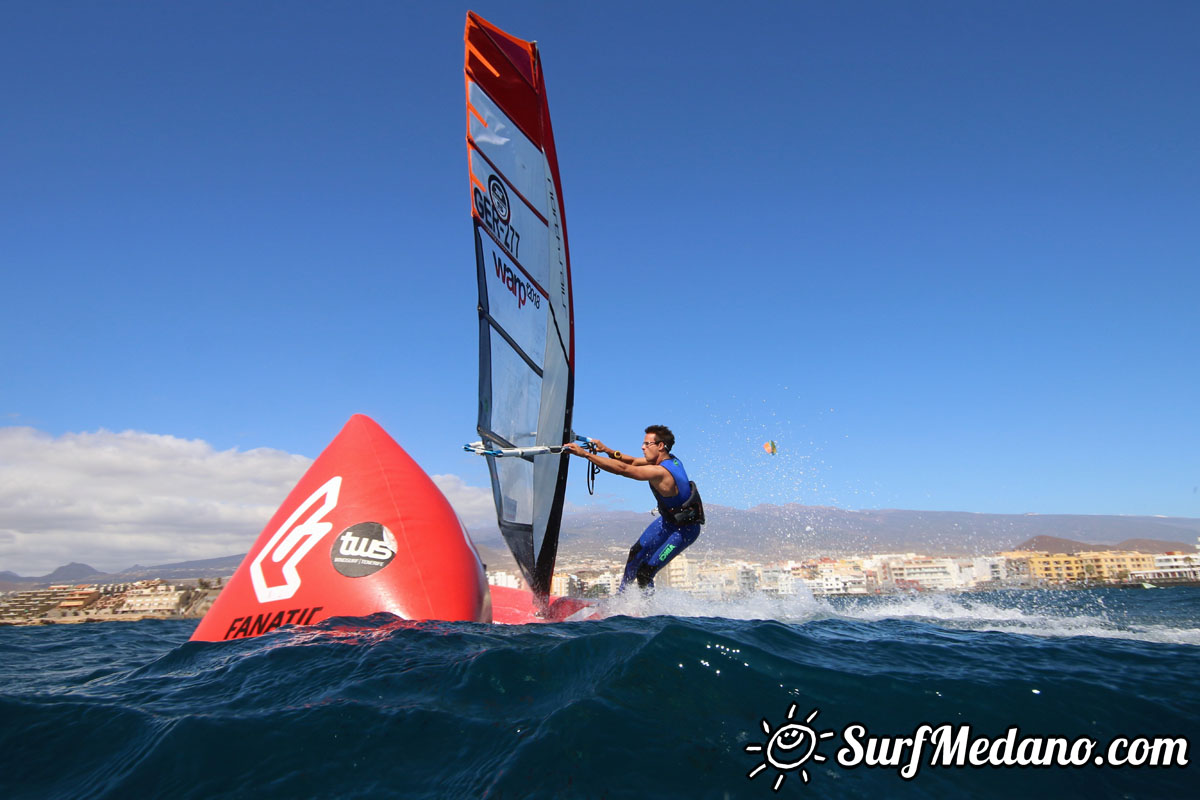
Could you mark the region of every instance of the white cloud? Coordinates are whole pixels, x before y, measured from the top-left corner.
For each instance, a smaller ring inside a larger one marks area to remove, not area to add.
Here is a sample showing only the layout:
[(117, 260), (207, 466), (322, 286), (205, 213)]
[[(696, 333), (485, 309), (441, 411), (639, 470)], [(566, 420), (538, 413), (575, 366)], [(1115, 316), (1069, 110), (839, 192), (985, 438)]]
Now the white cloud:
[(0, 570), (39, 575), (70, 561), (84, 562), (102, 570), (120, 570), (133, 565), (224, 556), (244, 552), (311, 462), (309, 458), (269, 449), (217, 451), (203, 441), (137, 432), (68, 433), (56, 438), (28, 427), (0, 427)]
[(487, 488), (471, 486), (465, 483), (461, 477), (451, 474), (429, 476), (447, 498), (464, 524), (470, 529), (487, 526), (496, 527), (496, 509), (491, 489)]
[[(133, 431), (70, 433), (55, 437), (28, 427), (0, 427), (0, 570), (38, 576), (68, 562), (83, 562), (104, 571), (119, 571), (136, 563), (153, 564), (245, 554), (272, 515), (313, 460), (274, 449), (217, 451), (206, 442)], [(469, 527), (495, 518), (489, 489), (469, 486), (456, 475), (437, 475), (433, 479)]]

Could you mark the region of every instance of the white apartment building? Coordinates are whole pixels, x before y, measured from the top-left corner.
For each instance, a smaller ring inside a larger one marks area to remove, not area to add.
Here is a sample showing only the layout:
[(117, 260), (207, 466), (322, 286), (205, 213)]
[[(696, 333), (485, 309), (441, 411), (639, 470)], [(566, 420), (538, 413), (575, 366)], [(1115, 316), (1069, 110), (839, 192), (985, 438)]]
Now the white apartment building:
[(823, 559), (816, 563), (801, 568), (809, 573), (804, 582), (814, 595), (849, 594), (868, 594), (872, 591), (863, 568), (863, 562), (857, 559), (841, 560)]
[(655, 585), (680, 589), (686, 591), (693, 587), (698, 573), (698, 565), (689, 559), (686, 552), (675, 557), (655, 576)]
[(699, 567), (690, 583), (685, 585), (671, 584), (673, 588), (678, 588), (690, 593), (713, 599), (755, 591), (758, 586), (758, 574), (755, 568), (744, 563), (714, 565), (706, 564)]
[(923, 590), (940, 591), (962, 588), (967, 585), (959, 565), (954, 559), (946, 558), (914, 557), (899, 561), (885, 560), (880, 565), (879, 577), (881, 585), (888, 587), (917, 587)]
[(803, 585), (801, 579), (794, 576), (790, 565), (775, 565), (762, 568), (759, 572), (759, 589), (765, 594), (775, 596), (795, 596), (797, 584)]
[(1169, 580), (1200, 580), (1200, 554), (1188, 554), (1172, 552), (1155, 555), (1155, 568), (1151, 570), (1139, 570), (1131, 571), (1129, 575), (1131, 580), (1138, 581)]
[(125, 593), (124, 603), (120, 609), (120, 613), (130, 613), (155, 614), (172, 613), (177, 610), (183, 593), (174, 586), (163, 584), (151, 586), (142, 586), (131, 589)]
[(1006, 581), (1009, 577), (1008, 568), (1008, 560), (1001, 556), (977, 556), (970, 559), (968, 563), (963, 565), (963, 576), (967, 586), (982, 583), (998, 583)]
[(519, 589), (523, 588), (523, 581), (520, 575), (503, 570), (488, 571), (486, 574), (489, 585), (498, 586), (504, 588), (508, 588)]
[(604, 572), (594, 577), (586, 582), (588, 589), (596, 587), (601, 589), (605, 593), (609, 595), (614, 595), (619, 588), (622, 575), (614, 572)]
[(861, 563), (864, 571), (870, 571), (875, 573), (880, 584), (890, 584), (890, 573), (887, 565), (894, 563), (901, 563), (919, 558), (915, 552), (897, 553), (875, 554), (863, 558)]
[(804, 582), (812, 592), (814, 596), (831, 595), (864, 595), (870, 593), (867, 587), (866, 577), (862, 572), (852, 573), (840, 573), (831, 571), (812, 578), (804, 579)]
[(584, 592), (584, 585), (582, 580), (575, 574), (569, 574), (557, 573), (552, 576), (550, 590), (552, 595), (566, 597), (581, 597)]

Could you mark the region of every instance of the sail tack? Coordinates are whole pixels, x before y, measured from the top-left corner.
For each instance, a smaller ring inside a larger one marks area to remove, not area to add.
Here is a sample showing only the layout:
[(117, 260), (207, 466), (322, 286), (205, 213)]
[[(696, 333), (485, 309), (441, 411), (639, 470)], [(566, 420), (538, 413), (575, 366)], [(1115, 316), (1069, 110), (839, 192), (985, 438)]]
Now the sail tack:
[[(480, 364), (478, 430), (485, 449), (558, 446), (571, 439), (574, 357), (571, 281), (562, 193), (541, 64), (536, 45), (509, 35), (472, 12), (468, 13), (465, 34), (465, 69), (469, 168), (479, 301)], [(556, 554), (568, 464), (566, 456), (487, 457), (499, 526), (529, 586), (538, 596), (548, 595)]]

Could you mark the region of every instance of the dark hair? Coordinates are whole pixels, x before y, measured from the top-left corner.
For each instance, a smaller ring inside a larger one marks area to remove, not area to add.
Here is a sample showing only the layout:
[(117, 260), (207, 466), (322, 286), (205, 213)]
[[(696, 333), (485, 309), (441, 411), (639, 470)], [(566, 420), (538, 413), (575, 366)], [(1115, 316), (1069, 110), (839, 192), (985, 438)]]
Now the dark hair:
[(652, 425), (645, 428), (645, 433), (650, 433), (654, 434), (657, 440), (665, 444), (667, 452), (671, 452), (675, 442), (675, 437), (669, 428), (664, 425)]

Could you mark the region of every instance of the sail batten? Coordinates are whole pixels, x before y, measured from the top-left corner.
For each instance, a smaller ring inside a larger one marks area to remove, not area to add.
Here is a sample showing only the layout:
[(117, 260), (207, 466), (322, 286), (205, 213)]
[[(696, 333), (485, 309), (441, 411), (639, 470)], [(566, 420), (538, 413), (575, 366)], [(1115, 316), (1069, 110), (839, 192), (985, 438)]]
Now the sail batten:
[(534, 595), (547, 596), (557, 551), (568, 462), (560, 453), (562, 444), (570, 440), (574, 377), (573, 306), (561, 184), (540, 59), (534, 43), (513, 37), (473, 13), (467, 13), (464, 62), (468, 157), (479, 297), (479, 451), (487, 460), (500, 529)]

